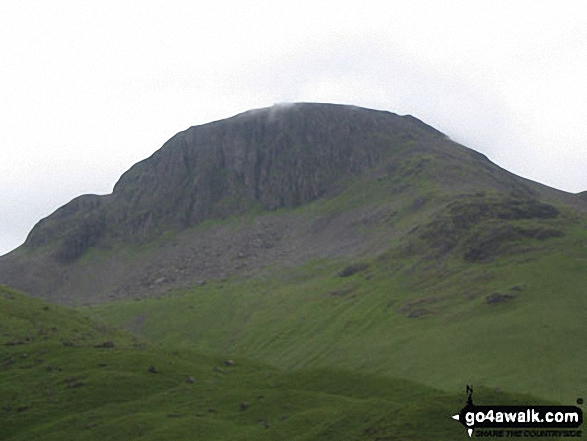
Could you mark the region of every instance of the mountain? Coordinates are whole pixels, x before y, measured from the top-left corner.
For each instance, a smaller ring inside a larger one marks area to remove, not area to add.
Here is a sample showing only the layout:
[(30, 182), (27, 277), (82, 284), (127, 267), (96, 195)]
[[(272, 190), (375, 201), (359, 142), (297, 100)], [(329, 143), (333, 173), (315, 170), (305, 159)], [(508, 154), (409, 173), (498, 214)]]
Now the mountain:
[[(455, 143), (441, 133), (412, 117), (348, 106), (325, 104), (293, 104), (246, 112), (228, 119), (194, 127), (175, 135), (162, 148), (124, 173), (109, 196), (85, 195), (75, 199), (35, 225), (23, 246), (0, 259), (0, 282), (40, 297), (64, 303), (91, 303), (109, 299), (160, 294), (172, 288), (240, 274), (253, 274), (276, 263), (296, 266), (311, 259), (342, 256), (350, 257), (386, 251), (386, 240), (406, 234), (406, 227), (420, 224), (429, 215), (470, 194), (493, 193), (510, 199), (491, 202), (494, 212), (512, 201), (540, 211), (539, 201), (561, 203), (585, 210), (584, 200), (517, 177), (492, 164), (486, 157)], [(365, 231), (378, 223), (377, 231)]]
[(368, 382), (403, 381), (457, 396), (468, 383), (495, 394), (528, 394), (550, 402), (572, 404), (587, 394), (585, 314), (587, 310), (587, 201), (584, 194), (573, 195), (518, 177), (414, 118), (350, 106), (304, 103), (256, 110), (184, 131), (121, 176), (112, 194), (80, 196), (37, 224), (22, 247), (0, 258), (0, 282), (51, 302), (73, 306), (81, 313), (177, 351), (250, 360), (291, 376), (303, 371), (322, 372), (344, 371), (344, 384), (355, 382), (353, 375), (366, 376)]

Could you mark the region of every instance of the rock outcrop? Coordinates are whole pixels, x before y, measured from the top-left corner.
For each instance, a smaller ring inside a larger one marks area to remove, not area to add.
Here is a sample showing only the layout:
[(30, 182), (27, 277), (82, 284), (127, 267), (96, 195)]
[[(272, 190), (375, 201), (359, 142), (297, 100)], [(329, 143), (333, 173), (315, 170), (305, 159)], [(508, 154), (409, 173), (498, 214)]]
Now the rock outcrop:
[(181, 230), (198, 224), (207, 219), (220, 219), (256, 208), (273, 210), (284, 207), (292, 208), (332, 193), (339, 181), (365, 172), (407, 141), (444, 138), (441, 133), (412, 117), (354, 107), (324, 104), (294, 104), (246, 112), (231, 118), (191, 128), (174, 136), (150, 157), (136, 164), (123, 174), (110, 196), (86, 195), (76, 198), (36, 225), (27, 238), (24, 246), (33, 249), (47, 245), (53, 246), (55, 258), (62, 262), (70, 262), (80, 257), (88, 249), (109, 237), (120, 240), (140, 242), (168, 229)]

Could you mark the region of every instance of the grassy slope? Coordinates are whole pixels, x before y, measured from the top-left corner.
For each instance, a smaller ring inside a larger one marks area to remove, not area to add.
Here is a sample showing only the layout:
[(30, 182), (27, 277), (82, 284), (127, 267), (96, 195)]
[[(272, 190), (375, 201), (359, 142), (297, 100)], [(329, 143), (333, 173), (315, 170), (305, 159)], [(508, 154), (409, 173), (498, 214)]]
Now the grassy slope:
[[(188, 350), (170, 351), (86, 318), (67, 309), (25, 297), (13, 291), (0, 287), (0, 440), (90, 440), (129, 439), (156, 440), (182, 439), (231, 440), (374, 440), (465, 439), (466, 435), (461, 426), (449, 417), (463, 406), (463, 394), (450, 394), (408, 381), (330, 369), (321, 369), (287, 372), (237, 358), (234, 367), (223, 366), (223, 357), (199, 354)], [(538, 402), (531, 398), (479, 389), (477, 396), (478, 401), (510, 403)], [(115, 341), (114, 348), (95, 347), (106, 341)], [(147, 372), (150, 365), (158, 366), (158, 374)], [(239, 408), (242, 401), (250, 404), (246, 411)], [(194, 383), (187, 382), (188, 376), (194, 376)]]
[[(587, 354), (582, 349), (587, 338), (584, 320), (587, 304), (584, 288), (587, 284), (587, 237), (582, 226), (568, 223), (565, 237), (545, 240), (526, 239), (518, 244), (527, 248), (525, 252), (502, 256), (487, 263), (469, 263), (457, 256), (441, 259), (389, 256), (371, 261), (368, 269), (349, 277), (339, 277), (337, 273), (348, 263), (329, 261), (314, 262), (296, 270), (276, 271), (271, 277), (211, 283), (162, 298), (94, 306), (88, 313), (174, 347), (191, 348), (204, 352), (242, 355), (286, 369), (333, 367), (409, 379), (450, 391), (458, 390), (467, 382), (537, 395), (552, 400), (571, 402), (587, 394)], [(487, 305), (486, 297), (494, 293), (515, 295), (512, 301)], [(424, 313), (423, 317), (409, 319), (408, 314), (418, 310)]]

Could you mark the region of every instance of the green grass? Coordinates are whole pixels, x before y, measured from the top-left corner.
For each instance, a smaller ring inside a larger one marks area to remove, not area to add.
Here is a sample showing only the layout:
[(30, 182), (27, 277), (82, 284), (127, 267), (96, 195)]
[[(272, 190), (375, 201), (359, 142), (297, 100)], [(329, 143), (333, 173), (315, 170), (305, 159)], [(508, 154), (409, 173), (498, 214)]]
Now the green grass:
[[(271, 277), (210, 283), (161, 298), (98, 305), (84, 311), (92, 316), (129, 329), (167, 346), (229, 356), (237, 354), (290, 371), (312, 368), (338, 368), (393, 378), (403, 378), (452, 392), (469, 383), (536, 395), (546, 399), (568, 403), (587, 395), (587, 353), (582, 349), (587, 338), (584, 316), (587, 311), (587, 249), (576, 245), (585, 239), (585, 231), (575, 226), (565, 237), (541, 241), (527, 239), (525, 246), (543, 248), (540, 253), (521, 253), (503, 256), (488, 263), (469, 264), (454, 256), (441, 263), (434, 259), (387, 257), (372, 260), (368, 269), (349, 277), (339, 277), (338, 272), (348, 264), (343, 261), (319, 261), (294, 270), (276, 271)], [(513, 300), (489, 305), (485, 299), (493, 293), (514, 295)], [(425, 310), (421, 317), (409, 318), (409, 313), (419, 309)]]
[[(152, 344), (70, 310), (32, 299), (0, 286), (0, 436), (2, 440), (167, 440), (171, 439), (242, 440), (412, 440), (429, 439), (444, 440), (467, 439), (461, 426), (449, 417), (464, 405), (464, 393), (449, 393), (404, 380), (332, 368), (289, 372), (235, 356), (235, 366), (224, 366), (225, 357)], [(495, 403), (539, 403), (535, 398), (479, 388), (477, 401)], [(114, 347), (98, 347), (106, 341), (114, 341)], [(157, 373), (149, 373), (149, 366), (157, 366)], [(248, 403), (244, 410), (240, 403)]]

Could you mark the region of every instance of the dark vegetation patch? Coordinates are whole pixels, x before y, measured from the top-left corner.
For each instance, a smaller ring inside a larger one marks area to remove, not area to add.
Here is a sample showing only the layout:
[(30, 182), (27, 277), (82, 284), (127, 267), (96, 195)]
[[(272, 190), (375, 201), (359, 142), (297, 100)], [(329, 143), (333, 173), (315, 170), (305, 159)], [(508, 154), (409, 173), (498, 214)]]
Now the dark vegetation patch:
[[(509, 249), (511, 245), (523, 239), (534, 239), (541, 240), (564, 236), (564, 232), (549, 225), (545, 225), (543, 221), (557, 218), (560, 214), (559, 210), (554, 206), (540, 202), (534, 199), (501, 198), (487, 198), (475, 196), (450, 203), (442, 213), (426, 226), (416, 228), (411, 232), (424, 242), (419, 247), (412, 242), (407, 248), (410, 253), (423, 251), (425, 245), (434, 248), (437, 256), (446, 254), (461, 245), (464, 260), (472, 262), (488, 261)], [(534, 221), (532, 225), (520, 225), (518, 221)]]
[(112, 341), (106, 341), (106, 342), (99, 344), (98, 344), (93, 347), (98, 348), (113, 348), (115, 347), (115, 343)]
[(369, 264), (364, 262), (360, 262), (362, 263), (355, 263), (350, 265), (346, 267), (337, 274), (341, 277), (348, 277), (360, 272), (364, 271), (369, 268)]
[(427, 202), (427, 199), (424, 197), (417, 197), (413, 202), (409, 210), (413, 212), (418, 210), (424, 207)]
[(407, 314), (407, 317), (410, 318), (418, 318), (431, 313), (430, 312), (430, 311), (424, 308), (420, 308), (416, 309)]
[(516, 298), (520, 293), (524, 291), (524, 287), (520, 285), (513, 285), (506, 289), (505, 292), (495, 292), (489, 295), (485, 296), (485, 300), (487, 304), (492, 304), (503, 303), (508, 302)]
[(418, 318), (432, 313), (431, 309), (424, 306), (432, 305), (439, 302), (441, 300), (437, 297), (427, 297), (410, 301), (403, 305), (398, 311), (400, 313), (407, 316), (409, 318)]
[(493, 200), (489, 199), (458, 201), (449, 204), (448, 208), (452, 219), (456, 226), (460, 228), (467, 228), (485, 219), (499, 219), (508, 220), (531, 219), (551, 219), (557, 217), (560, 213), (558, 209), (552, 205), (546, 204), (534, 199), (517, 199), (510, 198), (501, 200)]
[(335, 290), (329, 292), (328, 295), (332, 297), (344, 297), (352, 293), (357, 287), (357, 285), (352, 285), (348, 286), (345, 286)]
[(559, 230), (551, 228), (524, 228), (506, 224), (503, 224), (493, 227), (482, 229), (478, 234), (472, 235), (464, 242), (465, 251), (463, 255), (464, 259), (471, 262), (480, 262), (487, 261), (501, 254), (506, 249), (508, 245), (526, 238), (544, 240), (553, 237), (561, 237), (565, 234)]
[(507, 302), (513, 300), (516, 296), (512, 294), (493, 293), (493, 294), (486, 296), (485, 300), (487, 304), (494, 304)]

